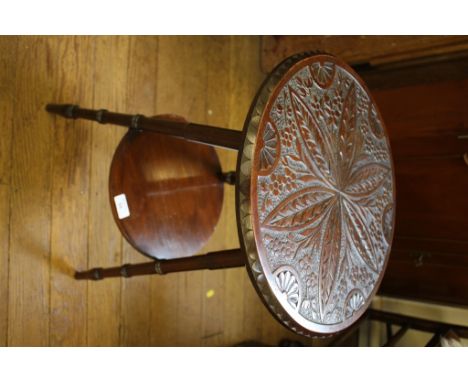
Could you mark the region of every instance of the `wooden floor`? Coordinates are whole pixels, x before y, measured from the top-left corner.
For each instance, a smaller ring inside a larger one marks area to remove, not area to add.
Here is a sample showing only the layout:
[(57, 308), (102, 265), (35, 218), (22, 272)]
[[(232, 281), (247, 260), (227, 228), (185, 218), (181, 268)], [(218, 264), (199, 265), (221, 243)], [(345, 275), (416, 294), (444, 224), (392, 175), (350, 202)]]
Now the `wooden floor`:
[[(18, 346), (27, 345), (39, 346), (230, 345), (250, 340), (276, 345), (281, 338), (298, 339), (272, 318), (257, 296), (244, 269), (205, 271), (127, 279), (112, 279), (99, 282), (77, 282), (72, 278), (73, 270), (96, 266), (112, 266), (128, 262), (147, 261), (125, 242), (114, 224), (109, 206), (107, 184), (110, 159), (125, 129), (88, 122), (57, 119), (43, 111), (47, 102), (78, 103), (83, 107), (98, 108), (141, 114), (177, 113), (192, 121), (241, 129), (251, 101), (264, 76), (260, 69), (260, 39), (249, 37), (0, 37), (0, 345)], [(226, 186), (225, 202), (218, 227), (204, 251), (239, 247), (235, 219), (233, 187)], [(224, 170), (235, 168), (236, 152), (219, 151)]]

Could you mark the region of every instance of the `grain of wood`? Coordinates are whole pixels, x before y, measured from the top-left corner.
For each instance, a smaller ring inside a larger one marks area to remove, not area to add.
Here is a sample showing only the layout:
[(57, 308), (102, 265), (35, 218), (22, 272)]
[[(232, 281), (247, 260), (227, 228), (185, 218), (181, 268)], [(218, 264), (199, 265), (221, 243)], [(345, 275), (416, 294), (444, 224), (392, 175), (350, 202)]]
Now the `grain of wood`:
[[(122, 237), (113, 220), (109, 204), (108, 187), (108, 178), (111, 159), (119, 141), (126, 131), (120, 127), (94, 124), (92, 131), (92, 147), (90, 181), (89, 222), (89, 267), (108, 267), (122, 264)], [(125, 111), (126, 106), (127, 74), (129, 46), (129, 37), (108, 37), (96, 38), (96, 48), (94, 91), (94, 107)], [(121, 302), (121, 279), (110, 279), (99, 282), (88, 282), (88, 345), (97, 346), (115, 346), (120, 344)]]
[[(258, 50), (260, 38), (238, 37), (231, 37), (231, 51), (230, 76), (231, 88), (230, 95), (230, 128), (242, 129), (253, 98), (265, 76), (260, 69), (260, 58)], [(231, 270), (226, 276), (226, 294), (235, 300), (225, 302), (225, 317), (231, 317), (229, 326), (233, 331), (229, 334), (230, 338), (228, 343), (233, 344), (245, 341), (261, 341), (262, 312), (264, 308), (249, 278), (245, 269)], [(237, 238), (237, 224), (231, 228)]]
[[(230, 39), (225, 37), (211, 37), (205, 41), (206, 45), (207, 77), (205, 94), (206, 100), (206, 105), (204, 122), (213, 126), (227, 127), (230, 113), (229, 102), (230, 80), (229, 76), (230, 62)], [(218, 270), (214, 271), (204, 270), (203, 274), (202, 297), (202, 332), (201, 345), (206, 346), (216, 346), (224, 343), (224, 329), (230, 324), (224, 322), (230, 318), (224, 316), (224, 303), (225, 299), (224, 278), (226, 270)], [(238, 248), (239, 244), (230, 237), (235, 236), (235, 217), (233, 210), (233, 186), (226, 185), (224, 189), (225, 193), (223, 207), (217, 226), (212, 236), (202, 252), (208, 252), (228, 248)], [(224, 171), (231, 171), (235, 169), (236, 153), (229, 150), (218, 149), (217, 153)]]
[(10, 224), (11, 158), (12, 140), (14, 113), (14, 103), (11, 101), (15, 94), (15, 86), (16, 72), (15, 67), (18, 42), (18, 38), (2, 37), (0, 39), (0, 67), (3, 68), (0, 72), (0, 180), (0, 292), (0, 346), (6, 346), (8, 335), (8, 280), (9, 258), (9, 234)]
[(15, 346), (43, 346), (49, 344), (50, 256), (51, 197), (51, 169), (52, 131), (50, 124), (50, 117), (44, 111), (45, 103), (52, 98), (52, 86), (50, 79), (56, 69), (52, 54), (55, 42), (45, 37), (35, 38), (29, 37), (23, 39), (18, 46), (18, 57), (16, 61), (16, 80), (14, 101), (13, 145), (12, 149), (10, 247), (9, 300), (8, 344)]
[[(150, 116), (155, 114), (156, 100), (156, 84), (158, 49), (158, 37), (132, 37), (129, 42), (128, 65), (128, 71), (126, 103), (128, 113), (142, 114)], [(149, 346), (151, 342), (151, 276), (122, 279), (122, 296), (121, 315), (122, 319), (120, 340), (122, 346)], [(123, 240), (123, 263), (137, 263), (146, 261), (144, 257), (133, 248), (127, 241)]]
[[(204, 94), (206, 87), (207, 74), (206, 51), (207, 47), (205, 38), (195, 37), (161, 37), (159, 48), (160, 56), (158, 70), (158, 113), (165, 113), (169, 112), (183, 116), (187, 119), (196, 122), (205, 119), (206, 100)], [(177, 288), (164, 288), (172, 297), (171, 305), (176, 304), (176, 316), (171, 318), (176, 320), (176, 336), (172, 340), (172, 344), (192, 346), (198, 346), (201, 342), (200, 335), (202, 328), (201, 316), (202, 296), (201, 286), (202, 282), (202, 272), (188, 272), (177, 275)], [(155, 310), (159, 313), (165, 307), (160, 306)]]
[[(187, 69), (184, 65), (183, 61), (191, 61), (190, 52), (190, 46), (194, 40), (172, 37), (160, 37), (158, 49), (157, 86), (157, 97), (156, 102), (157, 114), (178, 114), (189, 119), (190, 104), (195, 100), (190, 100), (190, 96), (194, 96), (187, 82)], [(159, 346), (172, 346), (178, 343), (179, 312), (185, 317), (185, 312), (179, 305), (179, 288), (185, 289), (183, 284), (179, 283), (180, 275), (176, 274), (170, 274), (163, 277), (154, 276), (151, 280), (151, 344)], [(199, 317), (194, 322), (196, 326), (199, 322)]]
[[(49, 116), (49, 128), (53, 131), (54, 141), (52, 154), (53, 160), (52, 198), (51, 271), (50, 345), (55, 346), (82, 346), (87, 344), (87, 283), (74, 281), (73, 274), (75, 269), (83, 269), (87, 266), (88, 250), (88, 216), (89, 180), (91, 145), (91, 131), (95, 127), (91, 122), (81, 121), (77, 122)], [(76, 102), (91, 105), (93, 101), (94, 57), (94, 40), (89, 37), (53, 38), (55, 47), (53, 57), (60, 57), (60, 67), (54, 77), (54, 94), (48, 102)]]
[[(229, 128), (239, 130), (243, 128), (244, 122), (252, 100), (265, 75), (260, 71), (258, 50), (259, 38), (241, 37), (231, 37), (230, 41), (229, 88)], [(231, 345), (250, 340), (259, 340), (261, 320), (260, 312), (263, 307), (248, 277), (246, 269), (240, 268), (225, 271), (225, 293), (224, 314), (226, 318), (225, 325), (225, 344)], [(230, 221), (224, 223), (229, 225), (229, 234), (232, 240), (239, 246), (235, 213), (234, 188), (226, 193), (225, 200), (226, 208), (232, 208)], [(235, 159), (231, 166), (236, 164)]]

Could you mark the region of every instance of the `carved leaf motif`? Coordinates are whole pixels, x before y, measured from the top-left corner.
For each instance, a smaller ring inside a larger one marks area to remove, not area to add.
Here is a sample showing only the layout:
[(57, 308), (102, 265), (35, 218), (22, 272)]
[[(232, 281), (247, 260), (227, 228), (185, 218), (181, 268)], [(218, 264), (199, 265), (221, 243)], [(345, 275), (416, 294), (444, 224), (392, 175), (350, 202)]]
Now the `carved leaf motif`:
[(368, 109), (368, 121), (371, 128), (371, 130), (376, 137), (381, 138), (384, 134), (384, 132), (380, 122), (379, 122), (375, 108), (371, 102), (369, 102)]
[(316, 186), (306, 188), (295, 193), (283, 201), (274, 209), (270, 212), (263, 222), (263, 226), (269, 228), (273, 228), (277, 230), (285, 229), (286, 230), (298, 230), (317, 223), (321, 220), (332, 201), (333, 192), (323, 187)]
[(330, 62), (326, 62), (322, 63), (315, 63), (310, 66), (311, 72), (317, 84), (322, 88), (326, 88), (330, 86), (334, 78), (335, 72), (335, 65)]
[(316, 121), (315, 118), (303, 101), (292, 91), (290, 91), (290, 95), (293, 107), (295, 119), (300, 136), (304, 142), (310, 157), (309, 165), (316, 174), (315, 167), (318, 169), (318, 176), (329, 181), (333, 181), (333, 176), (331, 172), (331, 163), (334, 159), (332, 155), (331, 156), (332, 151), (329, 139), (326, 135), (324, 135)]
[(340, 203), (337, 202), (334, 207), (330, 212), (327, 226), (324, 232), (322, 241), (320, 269), (320, 294), (322, 307), (326, 306), (334, 286), (335, 282), (339, 277), (338, 270), (338, 266), (341, 253), (341, 212)]
[(361, 167), (352, 174), (345, 190), (348, 193), (353, 196), (366, 196), (372, 194), (378, 190), (384, 182), (385, 178), (389, 173), (389, 169), (384, 165), (377, 163), (370, 163)]
[(321, 234), (320, 225), (315, 225), (317, 226), (309, 227), (299, 233), (297, 237), (299, 244), (294, 252), (293, 258), (295, 258), (300, 251), (308, 247), (308, 252), (312, 252), (320, 250), (320, 238)]
[(359, 213), (355, 211), (353, 205), (345, 201), (343, 204), (348, 212), (342, 215), (345, 217), (348, 236), (348, 238), (355, 249), (355, 251), (358, 255), (368, 266), (371, 269), (375, 272), (377, 272), (377, 267), (375, 263), (374, 256), (375, 251), (373, 247), (371, 235), (369, 234), (368, 230)]
[(296, 172), (302, 173), (306, 173), (307, 169), (307, 167), (302, 160), (298, 157), (294, 155), (286, 155), (286, 156), (281, 159), (283, 159), (283, 163), (289, 167)]
[(343, 185), (348, 181), (348, 176), (358, 156), (362, 149), (362, 135), (356, 124), (356, 90), (353, 84), (349, 90), (343, 104), (343, 106), (338, 134), (339, 160), (340, 175), (338, 180), (338, 184)]

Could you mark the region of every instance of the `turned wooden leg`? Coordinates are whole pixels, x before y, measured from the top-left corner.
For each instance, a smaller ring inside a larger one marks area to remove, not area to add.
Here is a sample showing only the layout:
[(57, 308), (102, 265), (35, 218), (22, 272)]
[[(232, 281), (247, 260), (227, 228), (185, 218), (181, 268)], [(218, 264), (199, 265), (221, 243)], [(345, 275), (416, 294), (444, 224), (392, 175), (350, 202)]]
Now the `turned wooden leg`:
[(98, 122), (102, 124), (113, 124), (123, 126), (132, 129), (155, 132), (185, 139), (196, 142), (230, 149), (239, 150), (243, 140), (243, 136), (241, 131), (233, 130), (217, 127), (180, 121), (172, 120), (162, 117), (154, 117), (150, 118), (142, 115), (133, 115), (110, 112), (103, 109), (99, 110), (83, 109), (76, 105), (64, 104), (49, 104), (45, 107), (48, 112), (56, 114), (66, 118), (77, 119), (81, 118)]
[(104, 268), (95, 268), (84, 271), (77, 271), (75, 274), (75, 279), (79, 279), (99, 280), (110, 277), (129, 277), (141, 275), (157, 274), (162, 275), (168, 273), (206, 269), (220, 269), (245, 266), (245, 257), (240, 248), (222, 251), (208, 253), (208, 254), (168, 260), (157, 260), (149, 262), (137, 264), (127, 264), (118, 267)]

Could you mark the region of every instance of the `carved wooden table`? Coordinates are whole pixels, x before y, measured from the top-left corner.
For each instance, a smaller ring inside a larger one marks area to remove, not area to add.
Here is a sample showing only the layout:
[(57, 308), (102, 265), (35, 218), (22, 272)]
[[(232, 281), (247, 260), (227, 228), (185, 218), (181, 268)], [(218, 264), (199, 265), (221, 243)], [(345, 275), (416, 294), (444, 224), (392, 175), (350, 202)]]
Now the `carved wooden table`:
[[(384, 274), (393, 236), (395, 203), (395, 185), (390, 147), (384, 123), (366, 86), (350, 67), (335, 57), (323, 54), (306, 53), (290, 57), (277, 66), (263, 83), (250, 109), (242, 132), (191, 123), (173, 116), (147, 117), (84, 109), (71, 105), (47, 105), (47, 111), (71, 118), (83, 118), (130, 127), (118, 148), (111, 167), (109, 189), (114, 217), (122, 233), (135, 248), (156, 260), (151, 262), (104, 269), (100, 268), (75, 273), (77, 279), (99, 279), (111, 277), (245, 266), (259, 295), (272, 314), (287, 327), (305, 336), (324, 336), (340, 332), (354, 323), (368, 307)], [(237, 222), (241, 248), (193, 256), (207, 240), (217, 222), (223, 198), (223, 182), (233, 184), (235, 179)], [(222, 173), (216, 154), (211, 145), (239, 150), (236, 173)]]

